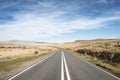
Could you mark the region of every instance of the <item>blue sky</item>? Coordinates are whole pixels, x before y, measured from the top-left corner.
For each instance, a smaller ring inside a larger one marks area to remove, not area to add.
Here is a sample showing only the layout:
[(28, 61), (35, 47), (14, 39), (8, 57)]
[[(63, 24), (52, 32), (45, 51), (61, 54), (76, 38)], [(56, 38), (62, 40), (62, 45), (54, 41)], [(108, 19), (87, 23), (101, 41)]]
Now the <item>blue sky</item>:
[(64, 42), (78, 40), (83, 39), (81, 40), (87, 39), (106, 38), (120, 38), (120, 0), (0, 0), (0, 39), (1, 41), (16, 40), (35, 41), (54, 42)]

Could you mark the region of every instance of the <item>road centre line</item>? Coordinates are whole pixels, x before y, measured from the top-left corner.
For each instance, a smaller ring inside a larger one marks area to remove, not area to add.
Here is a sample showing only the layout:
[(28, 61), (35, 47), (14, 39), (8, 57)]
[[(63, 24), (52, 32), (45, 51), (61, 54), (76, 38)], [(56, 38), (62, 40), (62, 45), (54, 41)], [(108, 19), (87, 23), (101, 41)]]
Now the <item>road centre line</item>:
[(61, 80), (64, 80), (64, 65), (63, 56), (63, 52), (61, 55)]
[[(67, 80), (71, 80), (71, 78), (69, 72), (65, 56), (63, 51), (62, 51), (62, 64), (61, 65), (63, 66), (61, 67), (62, 70), (62, 67), (63, 67), (63, 72), (61, 72), (61, 80), (64, 80), (65, 77), (63, 78), (64, 75), (64, 66), (65, 66), (65, 71), (66, 71)], [(62, 64), (63, 64), (63, 65)], [(63, 74), (62, 73), (63, 73)]]

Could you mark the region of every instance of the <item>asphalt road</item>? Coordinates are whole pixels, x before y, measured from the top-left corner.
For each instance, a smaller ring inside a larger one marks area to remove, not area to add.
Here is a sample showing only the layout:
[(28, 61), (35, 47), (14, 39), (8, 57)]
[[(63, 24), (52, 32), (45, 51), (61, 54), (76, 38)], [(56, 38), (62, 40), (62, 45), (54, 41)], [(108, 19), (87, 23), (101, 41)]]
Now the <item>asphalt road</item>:
[(37, 63), (21, 72), (17, 74), (9, 79), (7, 80), (120, 80), (120, 79), (96, 67), (81, 59), (75, 56), (74, 56), (66, 51), (61, 49), (62, 50), (60, 50), (53, 55)]

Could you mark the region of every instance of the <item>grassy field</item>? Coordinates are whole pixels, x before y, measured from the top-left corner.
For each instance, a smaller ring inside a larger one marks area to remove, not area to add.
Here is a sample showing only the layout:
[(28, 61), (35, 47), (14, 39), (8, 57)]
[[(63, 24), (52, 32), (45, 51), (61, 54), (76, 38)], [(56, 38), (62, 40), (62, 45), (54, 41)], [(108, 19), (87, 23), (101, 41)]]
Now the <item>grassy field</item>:
[(98, 59), (95, 58), (88, 55), (79, 54), (70, 50), (67, 50), (71, 53), (73, 53), (73, 55), (77, 56), (95, 65), (100, 67), (109, 72), (119, 77), (120, 77), (120, 65), (119, 64), (115, 65), (112, 65), (108, 62), (104, 60)]
[(52, 53), (57, 50), (57, 48), (51, 47), (48, 45), (42, 45), (30, 44), (28, 45), (12, 43), (0, 43), (0, 71), (4, 71), (6, 72), (16, 68), (28, 61), (35, 60), (41, 57), (50, 55)]
[(71, 42), (58, 45), (58, 46), (66, 49), (67, 50), (76, 54), (82, 58), (98, 66), (103, 68), (119, 77), (120, 77), (120, 39), (98, 39), (96, 40), (78, 40), (74, 42)]
[(51, 45), (47, 45), (31, 44), (20, 44), (14, 43), (0, 42), (0, 72), (2, 71), (7, 72), (11, 71), (11, 70), (16, 68), (20, 66), (26, 62), (28, 61), (32, 61), (41, 58), (39, 57), (47, 56), (56, 51), (58, 46), (65, 49), (84, 59), (108, 71), (113, 74), (114, 74), (119, 77), (120, 77), (120, 39), (100, 39), (98, 40), (78, 40), (74, 42), (70, 42), (62, 44)]
[[(30, 56), (22, 57), (11, 60), (3, 62), (0, 63), (0, 71), (9, 71), (18, 67), (28, 61), (36, 60), (37, 59), (41, 57), (43, 57), (51, 54), (49, 53), (43, 53), (45, 54), (41, 54), (36, 56)], [(52, 53), (52, 52), (51, 51), (51, 53)]]

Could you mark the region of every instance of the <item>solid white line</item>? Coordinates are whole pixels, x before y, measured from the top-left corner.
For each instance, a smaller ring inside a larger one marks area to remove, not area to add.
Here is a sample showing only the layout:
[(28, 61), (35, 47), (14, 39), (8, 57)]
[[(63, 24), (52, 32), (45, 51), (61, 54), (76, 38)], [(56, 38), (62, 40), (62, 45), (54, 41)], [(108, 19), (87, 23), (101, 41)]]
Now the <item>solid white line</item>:
[(91, 63), (86, 61), (87, 60), (83, 60), (83, 59), (76, 56), (72, 54), (72, 55), (85, 62), (86, 63), (90, 64), (92, 66), (97, 69), (102, 71), (107, 74), (119, 80), (120, 80), (120, 78), (110, 73), (99, 67)]
[(64, 67), (63, 56), (63, 52), (61, 55), (61, 80), (64, 80)]
[(28, 70), (35, 66), (44, 61), (50, 57), (54, 55), (55, 54), (52, 55), (47, 57), (43, 59), (39, 62), (35, 64), (34, 64), (31, 66), (27, 68), (21, 72), (15, 75), (9, 79), (7, 80), (11, 80), (23, 73)]
[(67, 77), (67, 80), (71, 80), (71, 79), (68, 68), (67, 64), (64, 53), (62, 50), (63, 55), (63, 59), (65, 64), (66, 73)]

